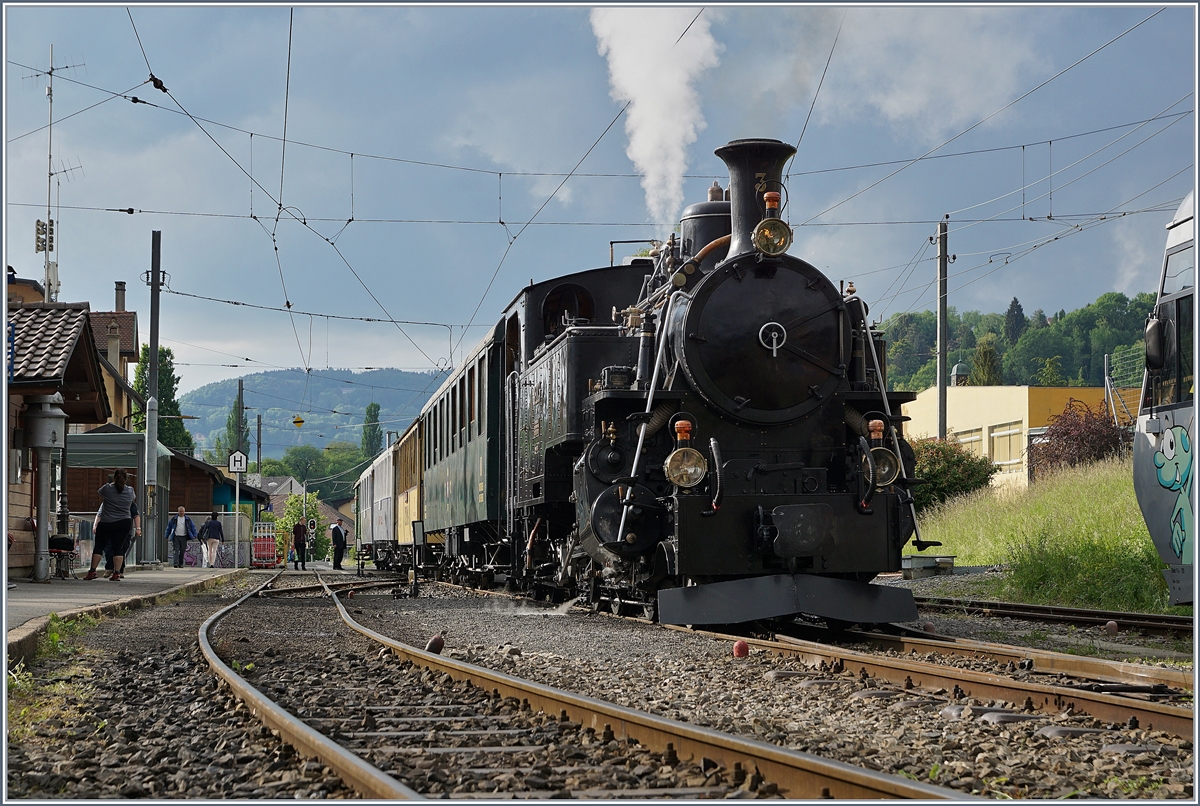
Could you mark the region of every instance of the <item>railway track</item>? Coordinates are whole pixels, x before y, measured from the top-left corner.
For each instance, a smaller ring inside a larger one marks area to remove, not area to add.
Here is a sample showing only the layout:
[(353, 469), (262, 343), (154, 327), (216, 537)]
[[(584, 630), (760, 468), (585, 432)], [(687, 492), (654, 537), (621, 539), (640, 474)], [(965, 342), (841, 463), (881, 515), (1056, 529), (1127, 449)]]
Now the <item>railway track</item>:
[(1132, 686), (1163, 687), (1189, 692), (1194, 690), (1194, 671), (1145, 665), (956, 637), (932, 634), (914, 635), (851, 630), (844, 634), (842, 639), (905, 655), (937, 654), (988, 659), (1000, 664), (1010, 664), (1036, 674), (1071, 677), (1100, 683)]
[(941, 612), (1002, 617), (1040, 622), (1071, 624), (1082, 627), (1102, 627), (1113, 621), (1121, 631), (1136, 630), (1149, 635), (1180, 635), (1193, 633), (1194, 619), (1190, 616), (1180, 616), (1102, 611), (1085, 609), (998, 602), (914, 596), (919, 609)]
[[(664, 718), (532, 682), (413, 647), (383, 635), (356, 621), (337, 593), (325, 585), (324, 589), (345, 626), (382, 648), (373, 656), (351, 658), (358, 670), (349, 682), (339, 679), (333, 690), (299, 701), (292, 694), (295, 678), (258, 676), (243, 665), (240, 673), (215, 650), (210, 634), (229, 616), (246, 607), (276, 607), (280, 613), (301, 612), (277, 592), (268, 599), (251, 593), (211, 617), (199, 631), (203, 657), (256, 716), (304, 754), (320, 759), (364, 797), (410, 799), (425, 796), (476, 797), (695, 798), (777, 795), (791, 797), (962, 799), (964, 793)], [(330, 667), (344, 659), (331, 652)], [(312, 594), (311, 586), (291, 590)]]

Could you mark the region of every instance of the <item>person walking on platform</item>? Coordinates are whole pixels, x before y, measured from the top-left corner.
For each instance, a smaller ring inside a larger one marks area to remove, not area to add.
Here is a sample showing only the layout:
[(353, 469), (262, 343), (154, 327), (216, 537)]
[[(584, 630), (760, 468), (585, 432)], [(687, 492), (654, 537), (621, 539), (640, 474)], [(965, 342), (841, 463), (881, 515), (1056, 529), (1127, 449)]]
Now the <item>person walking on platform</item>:
[(136, 494), (132, 486), (127, 483), (128, 476), (124, 469), (116, 469), (113, 474), (113, 481), (102, 486), (98, 492), (101, 502), (98, 514), (94, 548), (89, 571), (85, 576), (86, 580), (97, 579), (96, 569), (108, 544), (112, 543), (114, 568), (109, 580), (121, 581), (125, 557), (129, 545), (131, 524), (136, 535), (141, 535), (140, 518), (136, 509)]
[(186, 552), (188, 539), (197, 539), (197, 529), (191, 518), (185, 514), (185, 507), (179, 506), (177, 515), (172, 517), (167, 526), (165, 537), (172, 541), (175, 551), (174, 567), (179, 568), (184, 567), (184, 556)]
[[(306, 570), (306, 561), (307, 527), (303, 522), (298, 521), (293, 527), (293, 544), (296, 554), (293, 570)], [(295, 566), (299, 565), (298, 569)]]
[(343, 518), (337, 518), (336, 523), (331, 529), (333, 548), (333, 570), (342, 570), (342, 562), (346, 546), (346, 533), (343, 524)]
[(223, 528), (216, 511), (213, 511), (209, 520), (205, 521), (202, 530), (202, 548), (204, 556), (204, 567), (215, 567), (219, 547), (224, 541)]

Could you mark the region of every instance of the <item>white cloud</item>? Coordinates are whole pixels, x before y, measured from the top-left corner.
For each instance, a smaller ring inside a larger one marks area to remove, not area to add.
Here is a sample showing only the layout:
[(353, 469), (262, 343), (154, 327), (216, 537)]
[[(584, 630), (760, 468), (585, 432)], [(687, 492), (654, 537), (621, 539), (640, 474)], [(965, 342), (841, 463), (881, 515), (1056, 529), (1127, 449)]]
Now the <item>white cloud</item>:
[(849, 11), (818, 110), (824, 121), (877, 116), (907, 136), (926, 142), (942, 139), (991, 114), (1032, 86), (1031, 79), (1046, 67), (1047, 59), (1037, 52), (1037, 30), (1027, 14), (999, 8), (940, 8), (935, 13), (923, 8), (856, 8)]

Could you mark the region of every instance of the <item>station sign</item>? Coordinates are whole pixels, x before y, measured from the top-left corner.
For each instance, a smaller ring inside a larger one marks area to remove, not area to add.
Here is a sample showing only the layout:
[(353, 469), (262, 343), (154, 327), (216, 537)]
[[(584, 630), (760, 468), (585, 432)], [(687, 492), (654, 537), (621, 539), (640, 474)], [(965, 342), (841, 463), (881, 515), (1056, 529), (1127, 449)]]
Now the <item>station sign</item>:
[(232, 473), (243, 473), (248, 471), (248, 455), (240, 451), (232, 451), (228, 457), (228, 471)]

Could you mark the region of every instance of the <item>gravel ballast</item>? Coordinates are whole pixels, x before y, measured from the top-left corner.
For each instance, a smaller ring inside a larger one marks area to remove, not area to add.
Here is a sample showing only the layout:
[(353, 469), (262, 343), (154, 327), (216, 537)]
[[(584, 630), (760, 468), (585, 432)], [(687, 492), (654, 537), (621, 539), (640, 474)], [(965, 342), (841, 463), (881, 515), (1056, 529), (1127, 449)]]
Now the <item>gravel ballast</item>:
[[(775, 743), (873, 769), (908, 775), (964, 791), (998, 797), (1129, 797), (1190, 798), (1193, 790), (1193, 744), (1162, 732), (1106, 725), (1083, 714), (1023, 715), (1020, 722), (988, 722), (984, 718), (987, 708), (1013, 704), (965, 700), (952, 703), (942, 694), (896, 691), (850, 674), (834, 675), (814, 672), (795, 659), (754, 651), (746, 659), (735, 659), (727, 642), (563, 607), (549, 608), (454, 589), (426, 586), (418, 599), (394, 599), (385, 594), (360, 594), (353, 599), (356, 617), (370, 628), (420, 647), (437, 631), (445, 634), (446, 654), (519, 676), (664, 716)], [(782, 677), (779, 672), (803, 672), (800, 676)]]

